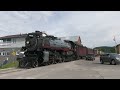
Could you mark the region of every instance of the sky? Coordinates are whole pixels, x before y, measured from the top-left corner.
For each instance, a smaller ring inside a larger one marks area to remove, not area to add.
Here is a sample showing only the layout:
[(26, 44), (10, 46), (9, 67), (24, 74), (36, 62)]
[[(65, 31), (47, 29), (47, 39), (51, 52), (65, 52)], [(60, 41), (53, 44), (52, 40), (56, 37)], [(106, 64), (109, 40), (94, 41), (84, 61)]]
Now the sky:
[(17, 34), (22, 34), (36, 31), (37, 30), (41, 31), (45, 31), (47, 34), (52, 35), (59, 37), (74, 36), (80, 36), (83, 45), (92, 48), (102, 46), (112, 46), (116, 45), (114, 39), (113, 41), (114, 35), (117, 43), (118, 44), (120, 44), (120, 11), (0, 11), (0, 36), (12, 35)]

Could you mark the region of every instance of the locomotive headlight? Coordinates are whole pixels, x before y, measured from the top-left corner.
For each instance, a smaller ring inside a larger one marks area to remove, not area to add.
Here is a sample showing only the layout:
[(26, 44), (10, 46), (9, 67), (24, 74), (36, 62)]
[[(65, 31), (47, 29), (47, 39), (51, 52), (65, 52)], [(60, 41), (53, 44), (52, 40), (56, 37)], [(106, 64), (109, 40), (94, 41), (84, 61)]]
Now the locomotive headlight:
[(25, 55), (22, 56), (25, 57)]
[(28, 44), (29, 44), (29, 41), (25, 42)]

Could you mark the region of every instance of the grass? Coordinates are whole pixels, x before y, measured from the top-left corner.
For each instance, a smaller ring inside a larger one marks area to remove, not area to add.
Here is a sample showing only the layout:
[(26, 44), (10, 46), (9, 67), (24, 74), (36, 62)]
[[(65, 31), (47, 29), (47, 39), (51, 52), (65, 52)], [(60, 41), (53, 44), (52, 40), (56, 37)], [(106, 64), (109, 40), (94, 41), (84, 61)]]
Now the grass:
[(13, 62), (6, 64), (1, 67), (0, 68), (1, 69), (10, 68), (17, 67), (18, 66), (18, 62), (16, 61), (14, 62)]

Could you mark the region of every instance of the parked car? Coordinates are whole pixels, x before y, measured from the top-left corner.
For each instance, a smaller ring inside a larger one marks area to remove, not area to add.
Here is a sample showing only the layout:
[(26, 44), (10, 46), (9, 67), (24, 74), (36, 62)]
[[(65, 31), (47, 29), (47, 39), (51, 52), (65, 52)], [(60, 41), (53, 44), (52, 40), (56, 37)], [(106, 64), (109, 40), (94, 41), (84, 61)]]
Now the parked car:
[(105, 63), (103, 62), (108, 62), (113, 65), (119, 64), (120, 62), (120, 55), (116, 53), (108, 53), (100, 55), (100, 63), (103, 64)]
[(22, 59), (25, 55), (24, 56), (24, 51), (23, 51), (19, 52), (19, 54), (17, 56), (17, 60), (18, 60)]
[(25, 54), (25, 49), (27, 48), (23, 47), (22, 47), (19, 53), (15, 55), (17, 56), (17, 60), (19, 60), (23, 58), (24, 56), (25, 58), (25, 56), (24, 52)]
[(89, 54), (86, 56), (86, 60), (93, 60), (91, 61), (95, 60), (95, 55), (93, 54)]

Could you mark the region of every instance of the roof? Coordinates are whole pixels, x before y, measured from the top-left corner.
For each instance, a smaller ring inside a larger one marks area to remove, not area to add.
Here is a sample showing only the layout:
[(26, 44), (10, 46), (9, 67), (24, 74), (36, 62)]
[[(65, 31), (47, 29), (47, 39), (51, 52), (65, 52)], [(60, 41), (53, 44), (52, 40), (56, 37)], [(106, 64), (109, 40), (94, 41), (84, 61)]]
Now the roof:
[(17, 34), (15, 35), (11, 35), (0, 37), (0, 40), (4, 39), (13, 38), (24, 38), (28, 35), (26, 34)]

